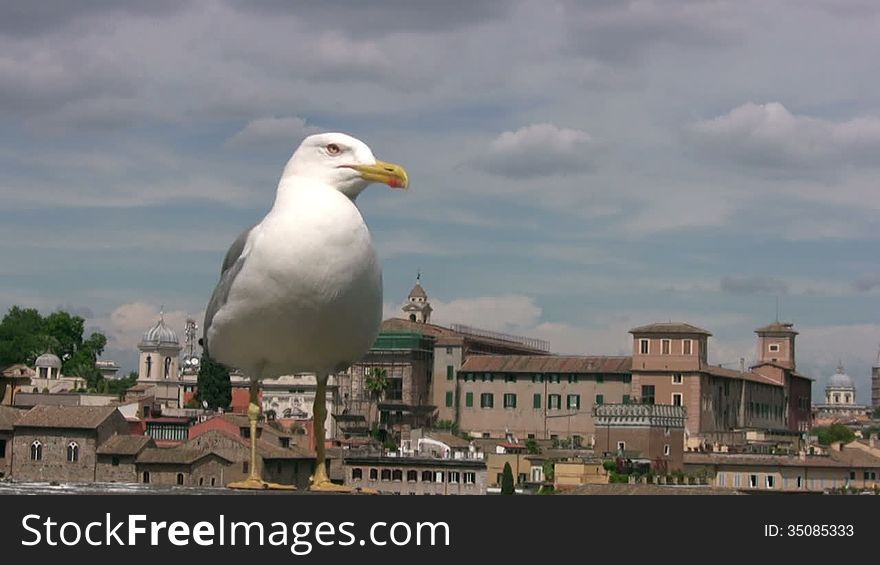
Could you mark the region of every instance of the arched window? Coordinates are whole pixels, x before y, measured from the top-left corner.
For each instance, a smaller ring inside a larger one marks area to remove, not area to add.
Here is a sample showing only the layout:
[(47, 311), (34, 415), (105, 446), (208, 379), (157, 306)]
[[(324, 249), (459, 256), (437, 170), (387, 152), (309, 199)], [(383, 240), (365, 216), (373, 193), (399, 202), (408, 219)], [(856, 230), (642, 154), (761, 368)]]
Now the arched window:
[(421, 480), (424, 482), (433, 482), (433, 472), (428, 470), (422, 472), (422, 475)]
[(389, 469), (383, 469), (381, 472), (381, 480), (384, 481), (390, 481), (391, 479), (391, 470)]
[(402, 470), (398, 469), (395, 469), (392, 474), (392, 480), (397, 481), (402, 481), (403, 479), (403, 474)]
[(152, 358), (149, 354), (145, 360), (146, 368), (146, 374), (145, 378), (148, 379), (151, 377)]
[(361, 468), (354, 468), (352, 471), (352, 480), (356, 480), (358, 481), (362, 480), (363, 472)]
[(79, 458), (80, 451), (79, 447), (77, 443), (71, 440), (67, 447), (67, 462), (78, 462)]
[(374, 480), (372, 481), (378, 480), (378, 470), (374, 468), (371, 468), (369, 472), (369, 476), (370, 480)]
[(213, 477), (211, 479), (211, 485), (212, 487), (216, 486), (216, 479), (217, 478)]
[(203, 486), (204, 484), (204, 477), (200, 477), (199, 480), (199, 486)]
[(171, 370), (171, 364), (172, 360), (171, 357), (166, 357), (164, 363), (164, 378), (167, 379), (169, 378)]
[(150, 475), (149, 471), (144, 471), (142, 475), (142, 481), (145, 485), (150, 483)]
[(417, 480), (418, 475), (417, 471), (413, 470), (409, 470), (408, 472), (407, 470), (407, 481), (410, 482), (416, 482)]
[(182, 473), (178, 473), (176, 479), (177, 477), (177, 485), (184, 485), (184, 474)]
[(38, 461), (42, 460), (42, 444), (37, 440), (32, 443), (30, 451), (31, 455), (31, 460)]

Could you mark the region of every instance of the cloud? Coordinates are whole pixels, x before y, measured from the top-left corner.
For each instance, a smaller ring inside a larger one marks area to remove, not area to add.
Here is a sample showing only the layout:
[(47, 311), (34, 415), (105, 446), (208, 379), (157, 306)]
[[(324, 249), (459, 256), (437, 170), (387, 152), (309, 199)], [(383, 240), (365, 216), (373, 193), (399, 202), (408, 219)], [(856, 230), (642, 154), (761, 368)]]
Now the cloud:
[(505, 295), (457, 299), (447, 302), (431, 299), (431, 303), (435, 313), (432, 315), (438, 323), (445, 324), (459, 323), (478, 327), (484, 329), (499, 331), (515, 331), (533, 326), (541, 316), (542, 310), (530, 297), (511, 294)]
[(248, 122), (244, 128), (233, 135), (226, 141), (226, 145), (231, 147), (277, 145), (286, 145), (295, 148), (306, 136), (319, 132), (320, 128), (306, 124), (304, 119), (297, 117), (290, 117), (282, 118), (271, 117), (256, 119)]
[(880, 118), (872, 116), (857, 117), (846, 121), (834, 121), (791, 113), (783, 104), (776, 102), (757, 104), (749, 102), (717, 117), (692, 123), (687, 129), (689, 141), (716, 159), (729, 160), (752, 169), (777, 171), (796, 176), (815, 174), (817, 170), (850, 165), (876, 167), (880, 158)]
[(595, 144), (591, 136), (585, 131), (561, 127), (548, 123), (538, 123), (521, 128), (515, 131), (506, 131), (493, 140), (487, 153), (473, 163), (478, 168), (491, 174), (513, 178), (522, 177), (527, 178), (588, 172), (594, 168)]
[(43, 32), (66, 25), (75, 20), (80, 20), (98, 15), (155, 16), (162, 15), (175, 11), (180, 7), (180, 3), (173, 0), (155, 0), (148, 2), (133, 0), (91, 0), (80, 5), (64, 0), (48, 0), (40, 2), (5, 2), (3, 6), (3, 18), (0, 18), (0, 34), (25, 35)]
[(856, 280), (852, 283), (853, 288), (861, 292), (866, 292), (878, 287), (880, 287), (880, 273), (876, 273), (872, 274), (866, 274)]
[[(160, 306), (139, 302), (132, 302), (118, 306), (110, 313), (109, 317), (92, 319), (88, 320), (89, 325), (98, 327), (108, 338), (108, 351), (126, 352), (135, 350), (144, 333), (158, 321), (160, 313)], [(172, 310), (164, 313), (165, 324), (178, 334), (178, 338), (182, 340), (186, 319), (191, 316), (199, 322), (203, 317), (203, 313), (194, 315), (181, 310)]]
[(789, 290), (789, 286), (786, 282), (776, 278), (761, 276), (724, 276), (720, 282), (720, 287), (723, 292), (735, 294), (758, 294), (762, 293), (781, 294), (786, 294)]

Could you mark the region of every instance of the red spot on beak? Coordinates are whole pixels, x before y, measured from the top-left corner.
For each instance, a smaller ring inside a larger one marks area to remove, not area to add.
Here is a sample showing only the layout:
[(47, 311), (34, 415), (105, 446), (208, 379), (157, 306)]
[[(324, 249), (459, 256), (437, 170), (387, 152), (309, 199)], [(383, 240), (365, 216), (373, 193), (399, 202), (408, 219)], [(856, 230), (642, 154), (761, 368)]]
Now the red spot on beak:
[(396, 178), (390, 178), (387, 182), (388, 186), (389, 186), (393, 188), (401, 188), (402, 184), (400, 180)]

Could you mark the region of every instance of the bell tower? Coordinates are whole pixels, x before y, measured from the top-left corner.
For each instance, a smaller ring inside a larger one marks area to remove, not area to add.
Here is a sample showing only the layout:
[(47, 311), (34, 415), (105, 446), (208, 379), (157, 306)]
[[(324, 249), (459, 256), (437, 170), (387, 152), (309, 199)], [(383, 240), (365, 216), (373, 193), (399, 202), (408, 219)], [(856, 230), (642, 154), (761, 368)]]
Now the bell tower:
[(796, 367), (795, 350), (795, 339), (798, 334), (793, 328), (793, 323), (777, 321), (771, 324), (754, 330), (758, 337), (758, 364), (774, 364), (794, 371)]
[(407, 300), (402, 309), (407, 319), (413, 322), (422, 323), (429, 323), (432, 309), (428, 300), (427, 294), (420, 283), (420, 272), (419, 272), (414, 286), (408, 295)]

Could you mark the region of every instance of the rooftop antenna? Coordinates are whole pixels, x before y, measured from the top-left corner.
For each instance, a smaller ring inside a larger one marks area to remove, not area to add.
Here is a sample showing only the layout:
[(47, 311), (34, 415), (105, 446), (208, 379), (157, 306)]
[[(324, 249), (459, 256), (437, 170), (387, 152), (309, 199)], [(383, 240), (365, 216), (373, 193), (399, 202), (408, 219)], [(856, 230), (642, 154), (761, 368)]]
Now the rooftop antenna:
[(160, 306), (160, 320), (164, 325), (164, 304), (163, 304), (161, 305)]
[(780, 309), (780, 302), (779, 297), (777, 294), (775, 301), (776, 299), (776, 310), (775, 319), (776, 323), (779, 323), (780, 315), (779, 317)]

